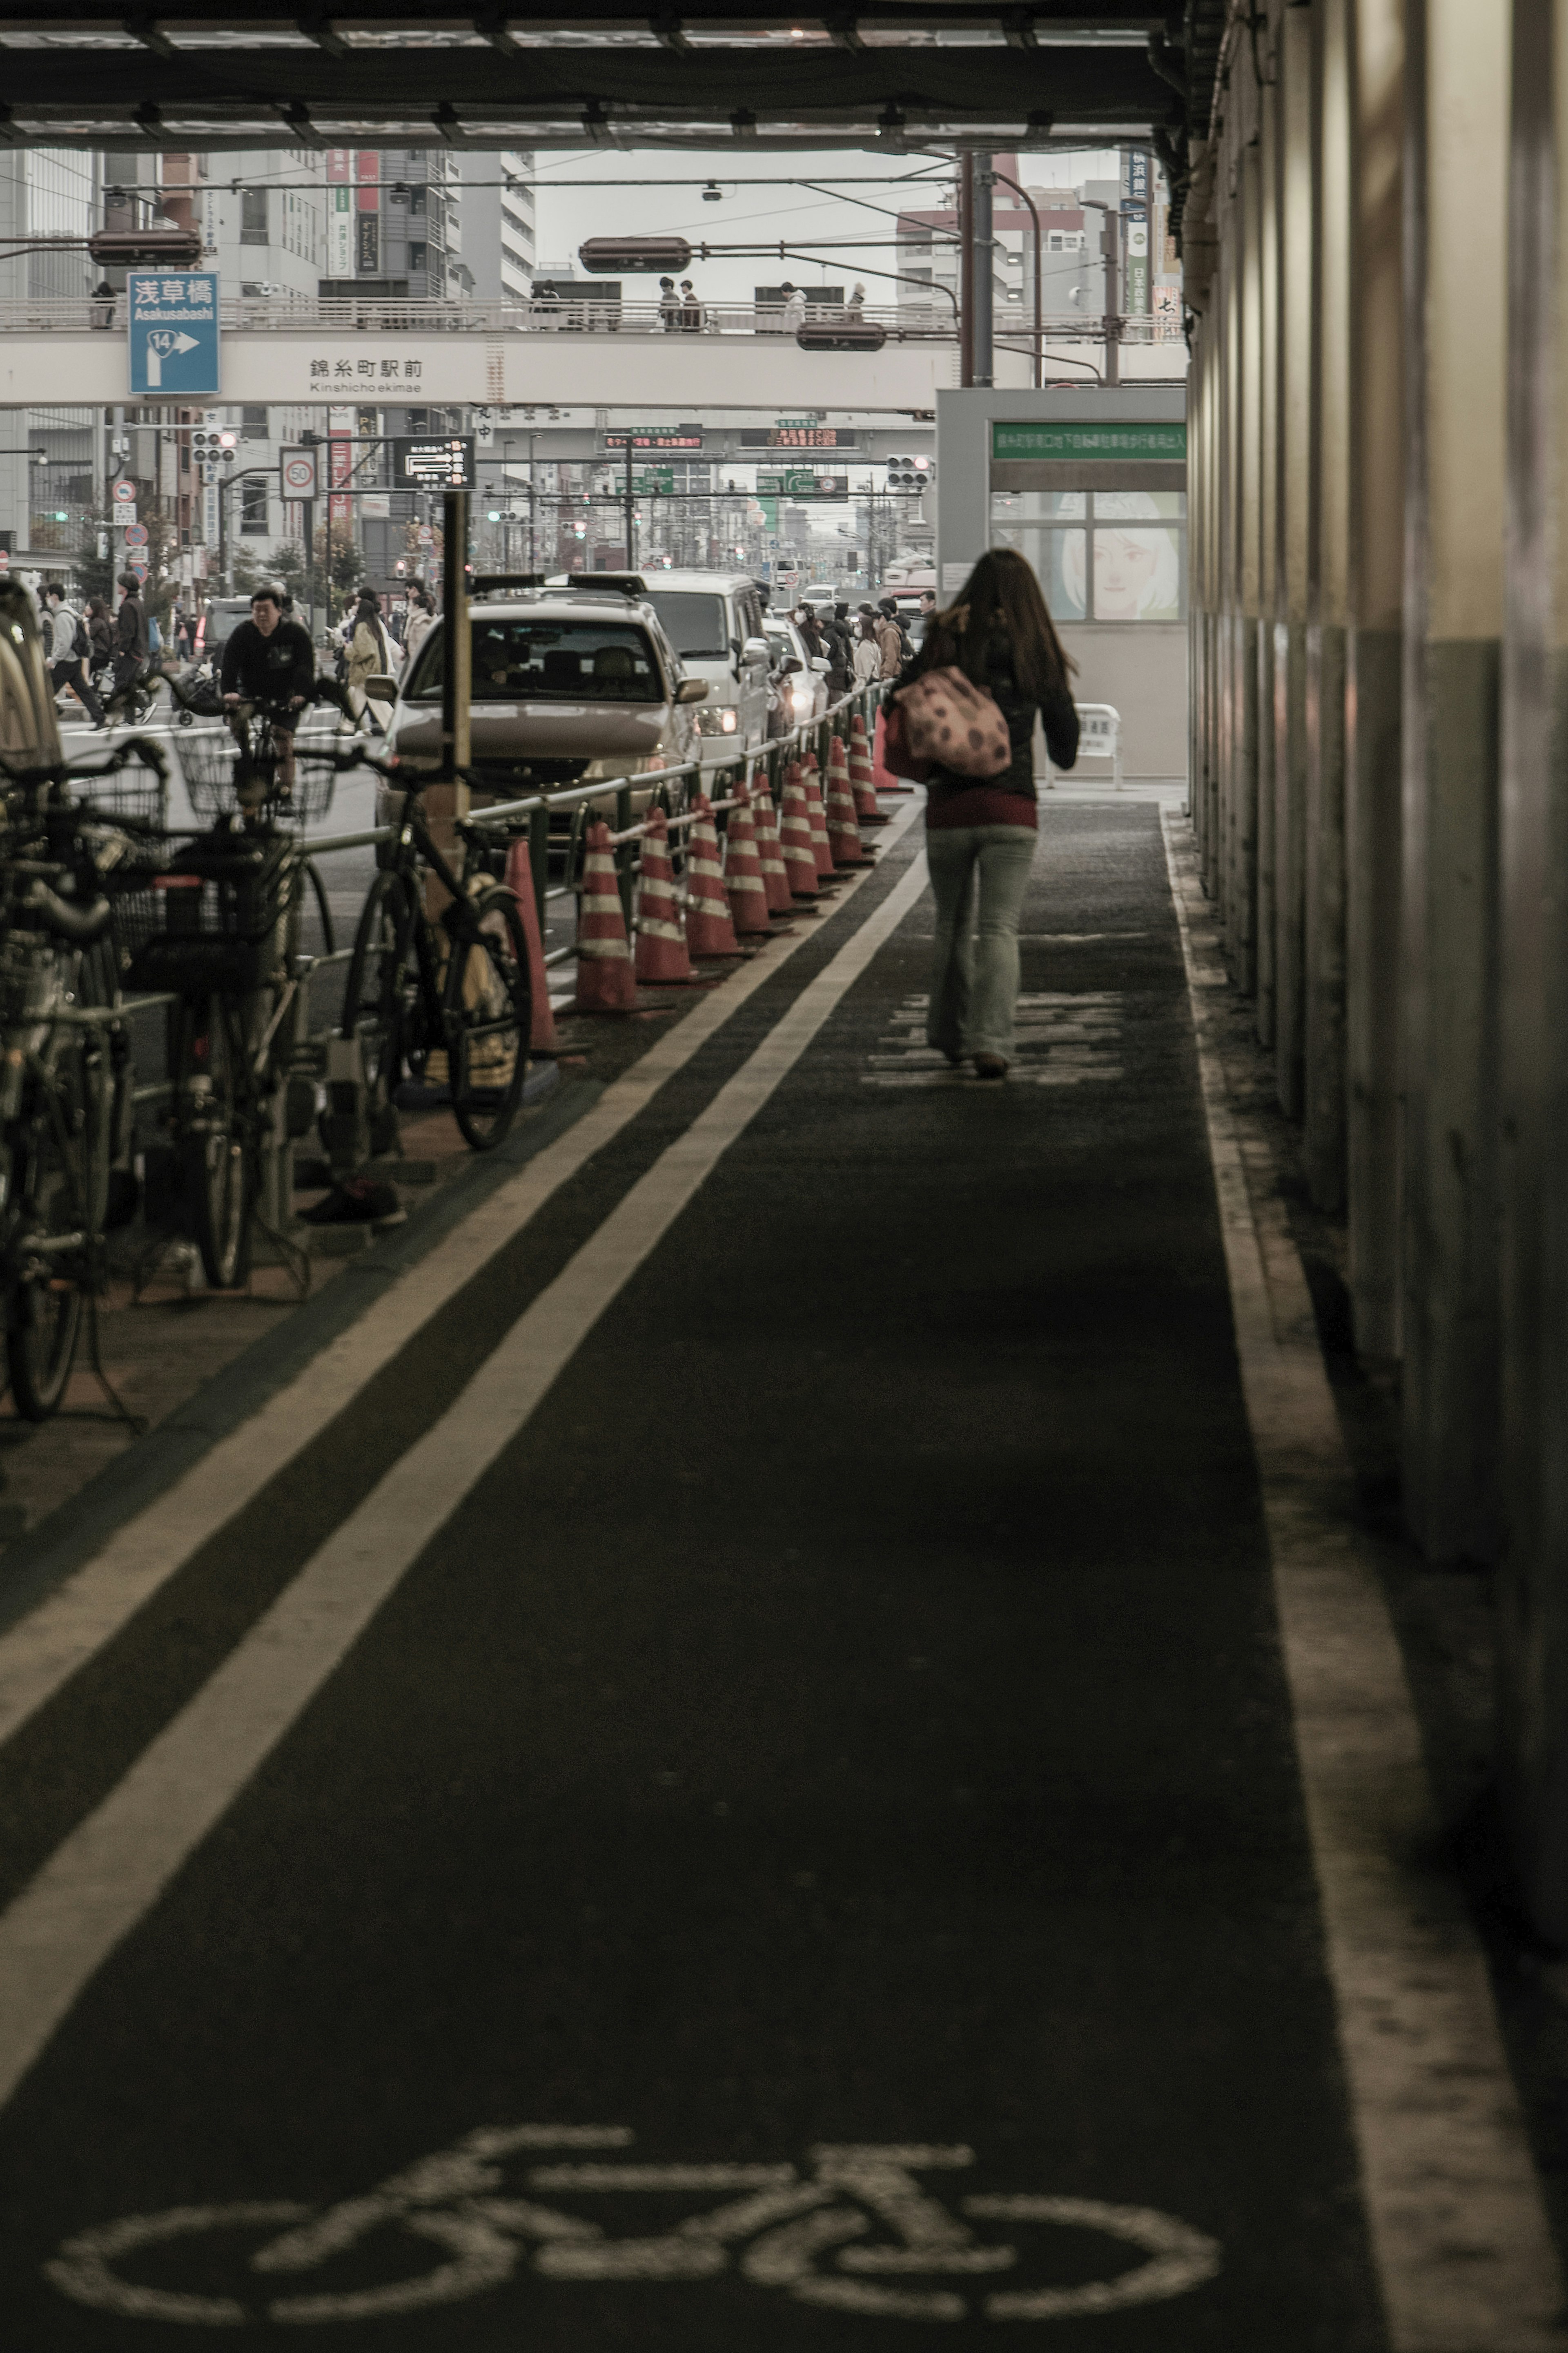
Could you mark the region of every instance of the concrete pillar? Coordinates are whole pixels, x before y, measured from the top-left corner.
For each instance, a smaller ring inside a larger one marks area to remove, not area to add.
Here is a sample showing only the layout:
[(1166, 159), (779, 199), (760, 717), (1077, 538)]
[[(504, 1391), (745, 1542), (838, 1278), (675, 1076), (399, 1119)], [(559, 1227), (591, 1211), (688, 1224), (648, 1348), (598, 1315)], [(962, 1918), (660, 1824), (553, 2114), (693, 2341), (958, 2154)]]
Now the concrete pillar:
[(1303, 1157), (1309, 1189), (1318, 1207), (1336, 1211), (1343, 1202), (1345, 1130), (1345, 670), (1348, 594), (1350, 373), (1352, 0), (1325, 0), (1313, 15), (1314, 265), (1310, 616), (1307, 628), (1304, 919)]
[(1277, 1087), (1282, 1108), (1296, 1117), (1302, 1109), (1305, 1030), (1306, 658), (1312, 494), (1313, 216), (1312, 26), (1308, 11), (1287, 8), (1278, 19), (1275, 47), (1280, 142), (1280, 379), (1278, 532), (1273, 682), (1276, 912), (1276, 1009), (1274, 1048)]
[(1349, 621), (1347, 642), (1346, 838), (1347, 1258), (1354, 1342), (1361, 1356), (1386, 1360), (1398, 1355), (1400, 1317), (1399, 943), (1402, 852), (1401, 694), (1404, 503), (1405, 371), (1402, 338), (1389, 328), (1403, 313), (1404, 0), (1355, 0), (1352, 121), (1353, 219), (1351, 334)]
[(1237, 217), (1237, 456), (1233, 646), (1236, 739), (1232, 771), (1233, 853), (1226, 937), (1230, 975), (1238, 989), (1249, 994), (1255, 986), (1258, 882), (1258, 641), (1261, 607), (1260, 552), (1262, 366), (1262, 252), (1259, 152), (1255, 142), (1243, 148), (1233, 211)]
[(1410, 0), (1407, 10), (1406, 351), (1411, 372), (1404, 730), (1404, 1435), (1405, 1512), (1413, 1533), (1433, 1559), (1489, 1558), (1495, 1547), (1497, 1444), (1496, 1050), (1498, 708), (1502, 602), (1507, 146), (1510, 26), (1509, 0)]
[(1257, 795), (1257, 926), (1255, 1030), (1261, 1046), (1271, 1050), (1276, 1034), (1277, 862), (1274, 702), (1274, 624), (1278, 615), (1279, 490), (1281, 187), (1278, 86), (1271, 80), (1258, 92), (1259, 223), (1258, 250), (1259, 331), (1259, 394), (1257, 424), (1259, 454), (1258, 540), (1259, 622), (1255, 649), (1258, 721), (1256, 740)]
[(1557, 1945), (1568, 1944), (1568, 1196), (1563, 1173), (1568, 1165), (1568, 542), (1563, 488), (1568, 452), (1568, 331), (1563, 275), (1568, 254), (1568, 0), (1514, 0), (1510, 222), (1508, 480), (1500, 813), (1500, 1077), (1501, 1415), (1504, 1524), (1499, 1596), (1501, 1759), (1505, 1799), (1536, 1926)]

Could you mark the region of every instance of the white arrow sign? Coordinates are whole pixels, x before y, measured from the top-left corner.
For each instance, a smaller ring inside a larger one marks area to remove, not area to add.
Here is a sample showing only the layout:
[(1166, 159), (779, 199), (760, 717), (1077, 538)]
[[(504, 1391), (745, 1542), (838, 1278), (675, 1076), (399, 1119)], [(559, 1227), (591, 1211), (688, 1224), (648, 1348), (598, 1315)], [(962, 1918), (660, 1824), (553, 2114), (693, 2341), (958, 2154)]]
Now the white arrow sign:
[(158, 329), (149, 332), (147, 346), (147, 380), (150, 389), (162, 386), (162, 357), (176, 355), (197, 349), (199, 340), (178, 330)]

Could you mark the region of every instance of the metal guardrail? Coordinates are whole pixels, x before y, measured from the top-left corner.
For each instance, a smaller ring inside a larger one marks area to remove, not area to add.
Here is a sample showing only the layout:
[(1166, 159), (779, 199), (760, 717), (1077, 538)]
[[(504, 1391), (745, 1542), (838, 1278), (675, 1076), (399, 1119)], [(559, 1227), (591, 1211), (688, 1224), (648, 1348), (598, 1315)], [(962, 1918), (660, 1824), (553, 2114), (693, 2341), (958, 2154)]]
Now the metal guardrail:
[[(702, 302), (695, 326), (668, 323), (655, 302), (447, 301), (388, 298), (247, 297), (228, 294), (220, 301), (225, 330), (275, 332), (535, 333), (730, 336), (794, 339), (779, 308), (742, 303)], [(79, 297), (17, 298), (0, 301), (0, 332), (123, 331), (125, 307)], [(957, 340), (948, 305), (909, 303), (857, 310), (853, 317), (884, 328), (889, 341), (953, 343)], [(1124, 317), (1120, 339), (1124, 345), (1181, 343), (1182, 320), (1162, 315)], [(1076, 311), (1046, 315), (1041, 323), (1050, 340), (1104, 341), (1101, 315)], [(848, 313), (826, 305), (808, 305), (805, 323), (815, 326), (840, 322)], [(1031, 320), (997, 319), (997, 334), (1032, 332)]]

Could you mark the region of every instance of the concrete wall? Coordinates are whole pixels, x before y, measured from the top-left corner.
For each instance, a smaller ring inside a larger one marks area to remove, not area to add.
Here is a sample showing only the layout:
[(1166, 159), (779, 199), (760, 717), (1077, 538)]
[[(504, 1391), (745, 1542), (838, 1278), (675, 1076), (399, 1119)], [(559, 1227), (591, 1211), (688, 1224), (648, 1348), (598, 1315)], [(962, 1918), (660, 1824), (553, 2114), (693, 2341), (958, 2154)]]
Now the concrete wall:
[[(1188, 773), (1188, 640), (1185, 624), (1144, 623), (1133, 626), (1068, 624), (1058, 630), (1065, 649), (1079, 668), (1072, 686), (1076, 701), (1110, 703), (1121, 714), (1121, 749), (1124, 780), (1184, 782)], [(1097, 763), (1083, 771), (1086, 783), (1109, 779), (1109, 769)]]

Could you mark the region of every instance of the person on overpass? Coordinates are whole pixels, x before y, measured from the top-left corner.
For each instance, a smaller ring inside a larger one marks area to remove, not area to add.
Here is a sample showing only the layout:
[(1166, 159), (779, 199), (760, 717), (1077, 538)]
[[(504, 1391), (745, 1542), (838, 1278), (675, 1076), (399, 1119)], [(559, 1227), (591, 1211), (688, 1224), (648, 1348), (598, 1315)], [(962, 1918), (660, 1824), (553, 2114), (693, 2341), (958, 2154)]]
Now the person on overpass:
[(955, 670), (999, 706), (1013, 755), (1007, 769), (986, 777), (933, 761), (928, 779), (927, 860), (935, 905), (933, 966), (926, 1039), (955, 1066), (970, 1059), (978, 1079), (1005, 1080), (1013, 1056), (1015, 1011), (1019, 982), (1018, 925), (1036, 848), (1037, 816), (1032, 744), (1037, 712), (1052, 762), (1069, 770), (1078, 757), (1079, 722), (1069, 686), (1074, 665), (1060, 644), (1035, 574), (1016, 549), (992, 549), (978, 560), (956, 605), (936, 616), (921, 650), (905, 668), (904, 686), (931, 670)]
[(284, 617), (282, 590), (269, 586), (258, 589), (251, 600), (251, 619), (238, 623), (224, 647), (221, 675), (224, 706), (237, 737), (242, 737), (241, 704), (251, 704), (269, 719), (279, 751), (279, 778), (285, 794), (291, 794), (294, 782), (294, 733), (300, 712), (314, 697), (316, 689), (314, 649), (304, 627)]
[(102, 729), (106, 723), (100, 703), (87, 678), (86, 661), (90, 652), (90, 641), (83, 618), (68, 604), (62, 586), (51, 584), (46, 592), (46, 617), (50, 634), (49, 657), (51, 686), (57, 696), (62, 688), (68, 688), (83, 706), (94, 728)]
[(675, 331), (679, 328), (680, 306), (673, 278), (665, 275), (659, 279), (658, 311), (661, 329), (666, 332)]
[(805, 323), (806, 305), (805, 292), (789, 281), (784, 281), (781, 290), (785, 298), (783, 318), (784, 332), (793, 337)]

